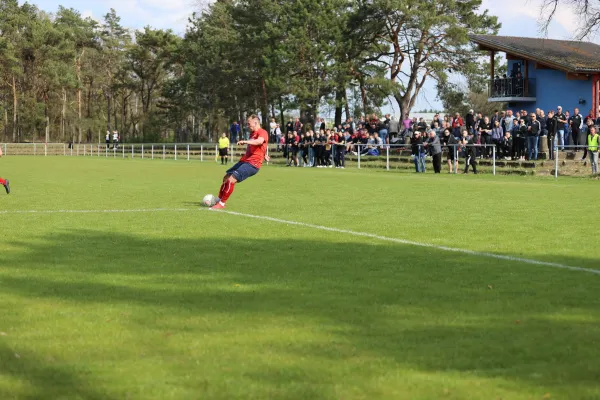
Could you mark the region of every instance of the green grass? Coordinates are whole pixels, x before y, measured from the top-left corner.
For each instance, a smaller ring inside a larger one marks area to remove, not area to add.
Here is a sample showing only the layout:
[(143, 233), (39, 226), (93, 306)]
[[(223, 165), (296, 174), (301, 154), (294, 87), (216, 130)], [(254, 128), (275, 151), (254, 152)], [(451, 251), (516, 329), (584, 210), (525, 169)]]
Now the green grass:
[[(191, 210), (138, 213), (0, 214), (0, 399), (556, 399), (600, 399), (600, 275), (425, 248), (198, 209), (202, 195), (216, 192), (224, 169), (211, 163), (55, 157), (6, 157), (0, 160), (0, 176), (11, 178), (13, 194), (0, 196), (0, 210), (89, 210), (161, 208)], [(237, 187), (228, 205), (229, 210), (428, 243), (546, 261), (600, 270), (596, 233), (600, 185), (591, 179), (493, 176), (416, 175), (370, 171), (266, 167), (255, 177)]]

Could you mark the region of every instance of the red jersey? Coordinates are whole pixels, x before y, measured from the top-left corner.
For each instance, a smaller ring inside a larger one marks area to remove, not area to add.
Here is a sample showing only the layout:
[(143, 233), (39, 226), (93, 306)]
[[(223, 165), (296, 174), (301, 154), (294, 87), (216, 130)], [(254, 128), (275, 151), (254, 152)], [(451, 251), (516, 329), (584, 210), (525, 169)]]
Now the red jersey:
[(245, 154), (240, 160), (240, 162), (245, 162), (250, 164), (259, 169), (261, 168), (264, 159), (267, 151), (268, 141), (268, 134), (266, 130), (261, 128), (250, 135), (250, 140), (254, 140), (260, 137), (264, 138), (263, 144), (258, 146), (254, 145), (248, 145), (247, 150)]

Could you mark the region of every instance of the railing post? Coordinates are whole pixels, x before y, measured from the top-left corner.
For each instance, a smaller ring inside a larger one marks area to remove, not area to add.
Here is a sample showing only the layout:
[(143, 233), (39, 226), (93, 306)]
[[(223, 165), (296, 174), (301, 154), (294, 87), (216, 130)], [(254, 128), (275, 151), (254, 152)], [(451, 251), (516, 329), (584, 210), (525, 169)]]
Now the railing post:
[(187, 144), (187, 161), (189, 161), (190, 157), (190, 146), (191, 145)]
[(203, 159), (203, 145), (201, 145), (200, 154), (200, 160), (202, 163)]
[(134, 146), (132, 143), (131, 147), (132, 159), (134, 158)]
[(7, 155), (7, 145), (5, 142), (4, 147), (4, 155)]
[(175, 144), (174, 147), (174, 159), (177, 160), (177, 144)]
[(494, 145), (492, 146), (493, 158), (493, 174), (495, 177), (496, 173), (496, 146)]
[(34, 143), (34, 156), (36, 156), (36, 146), (37, 148), (35, 141)]
[(141, 148), (141, 158), (144, 159), (144, 146), (142, 143)]
[(390, 154), (389, 149), (390, 149), (389, 145), (386, 145), (386, 170), (389, 171), (390, 167), (389, 162), (390, 164), (389, 152)]
[(63, 156), (66, 156), (66, 144), (63, 144)]
[(163, 161), (165, 158), (165, 145), (163, 145)]
[(154, 145), (151, 145), (151, 159), (154, 159)]
[(358, 169), (362, 168), (361, 167), (360, 165), (361, 159), (361, 145), (359, 144), (357, 145), (358, 149)]
[(218, 162), (218, 145), (215, 145), (215, 162)]
[[(559, 178), (558, 177), (559, 160), (559, 156), (558, 147), (556, 144), (554, 148), (555, 164), (555, 179)], [(557, 142), (556, 139), (555, 142)]]
[(44, 155), (47, 156), (47, 143), (44, 144), (45, 152), (44, 150)]
[(122, 157), (124, 160), (125, 156), (125, 147), (123, 144), (122, 149)]
[(97, 156), (100, 157), (100, 150), (101, 146), (99, 143), (98, 147)]
[(108, 152), (108, 147), (105, 147), (105, 158), (107, 158), (108, 154), (107, 156)]
[(73, 146), (71, 143), (71, 149), (70, 153), (72, 153), (69, 155), (73, 156)]

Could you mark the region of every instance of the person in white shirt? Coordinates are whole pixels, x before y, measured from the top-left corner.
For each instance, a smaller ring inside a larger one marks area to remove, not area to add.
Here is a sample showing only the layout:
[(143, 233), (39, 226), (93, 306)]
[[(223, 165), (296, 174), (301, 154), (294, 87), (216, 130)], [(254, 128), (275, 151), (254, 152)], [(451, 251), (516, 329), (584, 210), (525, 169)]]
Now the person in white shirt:
[(110, 132), (111, 131), (107, 130), (105, 138), (106, 144), (106, 148), (108, 149), (110, 145)]
[(276, 140), (276, 132), (277, 124), (274, 118), (271, 118), (269, 126), (270, 128), (270, 132), (269, 130), (270, 136), (270, 140), (271, 142), (275, 140)]
[(119, 142), (119, 135), (117, 131), (115, 130), (114, 129), (112, 136), (113, 144), (113, 148), (116, 149), (118, 148)]

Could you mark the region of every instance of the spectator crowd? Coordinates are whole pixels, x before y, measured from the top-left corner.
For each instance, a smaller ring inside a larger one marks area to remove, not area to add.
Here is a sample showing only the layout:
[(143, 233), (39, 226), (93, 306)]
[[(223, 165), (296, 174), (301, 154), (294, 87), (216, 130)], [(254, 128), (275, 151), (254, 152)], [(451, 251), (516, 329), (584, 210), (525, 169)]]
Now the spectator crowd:
[[(288, 166), (325, 168), (329, 167), (344, 168), (346, 154), (369, 156), (379, 156), (387, 144), (410, 144), (416, 172), (425, 172), (425, 158), (430, 155), (435, 173), (441, 172), (442, 154), (446, 149), (449, 172), (453, 172), (458, 157), (465, 157), (465, 173), (471, 167), (476, 174), (477, 159), (489, 159), (493, 157), (506, 160), (537, 161), (542, 151), (547, 159), (555, 159), (555, 149), (565, 150), (565, 146), (574, 146), (573, 151), (583, 150), (582, 160), (586, 160), (589, 150), (593, 173), (597, 171), (598, 154), (596, 125), (600, 125), (600, 118), (594, 118), (592, 110), (584, 117), (576, 107), (571, 112), (559, 106), (555, 110), (528, 112), (524, 110), (496, 111), (490, 116), (470, 110), (464, 117), (458, 113), (447, 115), (436, 114), (431, 121), (408, 117), (400, 122), (388, 114), (380, 118), (374, 114), (355, 121), (350, 117), (341, 125), (328, 127), (323, 118), (316, 119), (314, 123), (305, 125), (299, 118), (289, 121), (283, 128), (273, 118), (269, 125), (270, 143), (277, 143), (277, 151), (282, 151)], [(243, 134), (239, 124), (235, 123), (229, 128), (233, 142)]]

